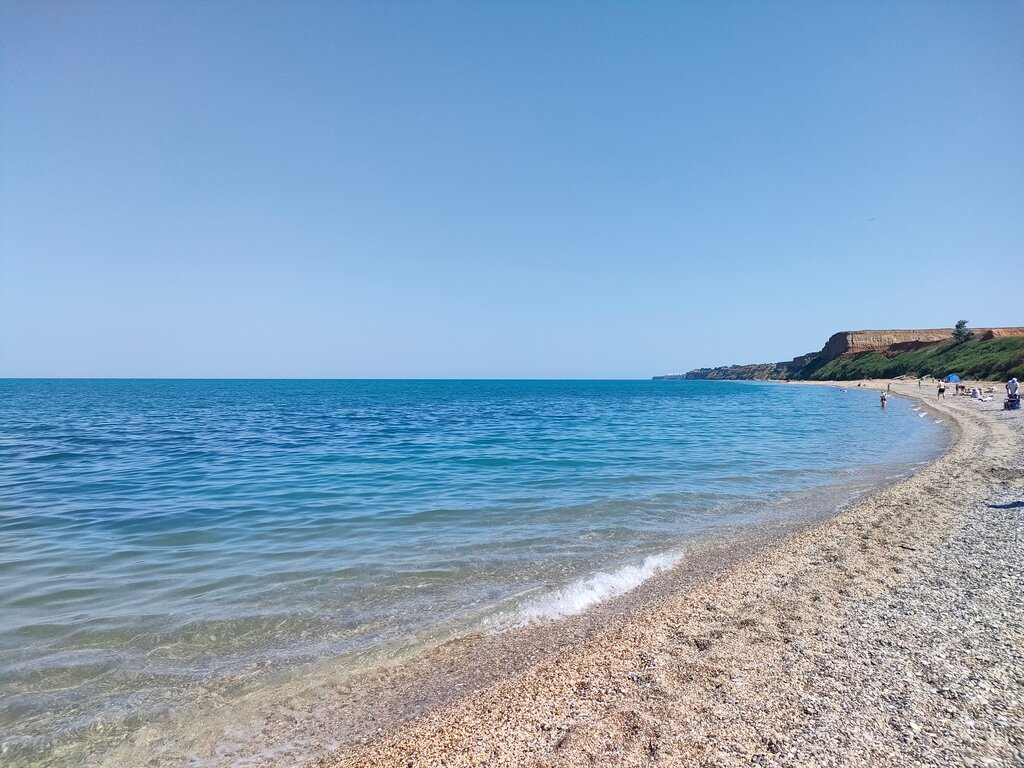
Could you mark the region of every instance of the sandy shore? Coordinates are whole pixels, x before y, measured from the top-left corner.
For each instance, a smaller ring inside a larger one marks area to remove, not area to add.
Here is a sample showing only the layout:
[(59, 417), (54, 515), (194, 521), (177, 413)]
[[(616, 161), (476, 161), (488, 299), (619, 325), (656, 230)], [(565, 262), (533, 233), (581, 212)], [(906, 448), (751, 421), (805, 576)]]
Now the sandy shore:
[(508, 674), (404, 725), (385, 728), (362, 746), (317, 759), (314, 766), (468, 766), (1011, 765), (1024, 765), (1024, 416), (1001, 410), (1002, 395), (985, 404), (951, 396), (936, 402), (934, 389), (895, 381), (892, 392), (916, 398), (953, 426), (954, 437), (948, 453), (913, 476), (858, 503), (839, 516), (788, 537), (659, 600), (614, 617), (600, 631), (532, 660), (510, 661)]

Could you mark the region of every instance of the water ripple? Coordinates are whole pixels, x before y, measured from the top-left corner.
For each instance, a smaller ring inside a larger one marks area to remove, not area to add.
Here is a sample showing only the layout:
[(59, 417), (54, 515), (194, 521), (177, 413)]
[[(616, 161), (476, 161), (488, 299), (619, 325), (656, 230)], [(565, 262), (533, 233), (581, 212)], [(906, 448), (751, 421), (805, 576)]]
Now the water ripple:
[(792, 513), (787, 498), (878, 472), (883, 475), (928, 458), (941, 448), (942, 430), (897, 399), (884, 413), (869, 393), (716, 382), (34, 381), (0, 380), (0, 689), (0, 725), (16, 762), (75, 765), (78, 743), (96, 745), (96, 728), (130, 729), (159, 716), (180, 701), (230, 691), (293, 665), (378, 648), (464, 621), (560, 615), (627, 588), (665, 565), (689, 538), (722, 525), (737, 526)]

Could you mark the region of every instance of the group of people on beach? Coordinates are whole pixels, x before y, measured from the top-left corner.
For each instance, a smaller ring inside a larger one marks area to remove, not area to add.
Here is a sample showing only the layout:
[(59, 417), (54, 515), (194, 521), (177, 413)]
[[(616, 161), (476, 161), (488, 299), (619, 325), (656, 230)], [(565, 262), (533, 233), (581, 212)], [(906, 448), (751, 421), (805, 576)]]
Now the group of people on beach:
[[(956, 394), (965, 396), (969, 395), (972, 399), (981, 400), (991, 400), (991, 397), (986, 397), (980, 387), (971, 387), (969, 394), (967, 385), (959, 382), (955, 382)], [(1006, 404), (1011, 404), (1020, 401), (1019, 383), (1016, 377), (1011, 377), (1005, 386), (1007, 394)], [(945, 399), (947, 381), (943, 379), (937, 379), (937, 399)], [(887, 406), (888, 395), (891, 390), (891, 383), (887, 383), (886, 390), (880, 391), (880, 402), (883, 409)], [(919, 389), (922, 385), (922, 379), (918, 379)], [(991, 388), (987, 392), (994, 392)]]
[[(991, 387), (986, 390), (982, 390), (980, 386), (971, 387), (961, 382), (954, 382), (956, 395), (968, 396), (973, 399), (982, 401), (991, 400), (992, 397), (986, 396), (986, 392), (993, 394), (995, 390)], [(1008, 403), (1019, 400), (1019, 383), (1016, 377), (1011, 377), (1005, 385)], [(937, 399), (944, 399), (947, 381), (940, 379), (937, 383)]]
[[(978, 387), (973, 387), (968, 390), (968, 386), (961, 382), (954, 382), (955, 395), (960, 396), (969, 396), (975, 399), (985, 399), (982, 390)], [(937, 383), (937, 399), (944, 399), (947, 381), (940, 378)], [(989, 392), (995, 391), (989, 388)]]

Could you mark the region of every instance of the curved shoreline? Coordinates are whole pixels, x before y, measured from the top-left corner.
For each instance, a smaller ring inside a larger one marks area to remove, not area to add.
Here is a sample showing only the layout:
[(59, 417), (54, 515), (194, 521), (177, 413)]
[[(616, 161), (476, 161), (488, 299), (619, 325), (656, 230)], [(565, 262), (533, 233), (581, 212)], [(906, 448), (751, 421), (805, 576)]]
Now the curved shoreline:
[[(96, 764), (306, 766), (575, 765), (695, 764), (695, 753), (708, 765), (750, 765), (751, 755), (768, 754), (772, 764), (788, 764), (770, 751), (720, 752), (711, 758), (690, 748), (679, 751), (677, 729), (694, 727), (693, 714), (723, 707), (668, 684), (634, 700), (631, 685), (619, 682), (586, 710), (587, 691), (562, 692), (554, 698), (570, 708), (560, 713), (544, 712), (559, 677), (616, 673), (605, 657), (613, 645), (615, 658), (641, 652), (644, 657), (663, 658), (658, 643), (625, 641), (622, 634), (630, 625), (661, 622), (665, 611), (695, 595), (763, 581), (764, 562), (772, 563), (806, 536), (813, 536), (946, 460), (961, 440), (961, 417), (916, 390), (901, 392), (899, 383), (892, 392), (922, 401), (931, 414), (950, 414), (947, 452), (911, 476), (853, 496), (839, 512), (825, 503), (816, 517), (752, 530), (738, 546), (705, 547), (688, 554), (677, 568), (656, 576), (630, 592), (594, 606), (582, 614), (492, 635), (465, 635), (354, 679), (339, 680), (326, 663), (325, 668), (271, 701), (232, 701), (230, 705), (190, 714), (187, 739), (169, 738), (165, 729), (147, 729), (100, 758)], [(735, 663), (717, 665), (711, 647), (722, 653), (728, 633), (721, 626), (671, 630), (686, 633), (698, 651), (696, 663), (713, 663), (720, 674), (711, 681), (714, 691), (727, 689)], [(628, 747), (635, 722), (612, 711), (604, 723), (605, 710), (618, 706), (658, 722), (657, 757)], [(678, 699), (679, 710), (668, 716), (648, 711), (658, 699)], [(556, 749), (543, 750), (544, 723), (561, 728)], [(577, 724), (580, 719), (595, 726), (606, 744), (600, 750)], [(764, 636), (741, 651), (764, 650)], [(624, 730), (622, 745), (602, 735)], [(521, 711), (523, 695), (541, 709)], [(495, 713), (495, 720), (479, 721), (480, 711)], [(744, 629), (757, 628), (745, 616), (739, 619)], [(627, 682), (642, 673), (634, 669), (626, 673)], [(732, 714), (733, 719), (748, 714), (741, 707)], [(679, 659), (665, 657), (666, 669)], [(524, 750), (522, 739), (530, 737), (530, 747)]]
[[(1024, 682), (1021, 657), (998, 652), (1023, 623), (1006, 613), (1006, 607), (1024, 603), (1019, 574), (990, 572), (968, 549), (986, 551), (986, 521), (1013, 525), (1012, 506), (1002, 516), (985, 513), (984, 503), (1021, 493), (1024, 482), (1020, 464), (1021, 420), (996, 416), (994, 403), (934, 402), (912, 385), (896, 383), (893, 392), (920, 400), (951, 419), (955, 433), (944, 455), (915, 474), (860, 501), (837, 516), (744, 555), (683, 591), (676, 589), (634, 612), (616, 617), (597, 632), (532, 661), (529, 648), (507, 676), (393, 730), (384, 730), (362, 747), (314, 760), (314, 766), (555, 765), (791, 764), (908, 765), (934, 760), (1019, 759), (1024, 708), (1016, 675)], [(930, 648), (901, 641), (901, 622), (893, 601), (907, 611), (932, 611), (938, 624), (959, 610), (932, 583), (955, 584), (983, 577), (1005, 581), (1002, 617), (986, 615), (993, 646), (978, 658), (995, 658), (1001, 677), (1010, 676), (1004, 699), (986, 698), (1002, 725), (984, 732), (981, 747), (971, 747), (973, 716), (961, 722), (936, 670), (959, 663), (954, 653), (929, 658)], [(934, 684), (906, 671), (911, 667), (929, 670)], [(895, 689), (899, 705), (890, 707), (886, 686)]]
[(635, 614), (701, 585), (717, 573), (785, 540), (788, 536), (812, 526), (910, 474), (909, 464), (899, 477), (877, 475), (867, 488), (863, 477), (850, 483), (809, 489), (776, 504), (786, 504), (787, 517), (753, 524), (725, 525), (687, 544), (681, 561), (643, 581), (628, 592), (608, 597), (582, 611), (553, 619), (514, 625), (496, 632), (474, 631), (369, 662), (367, 671), (339, 673), (336, 659), (328, 659), (282, 683), (269, 699), (263, 689), (202, 709), (190, 708), (174, 714), (169, 722), (129, 735), (126, 741), (101, 757), (100, 766), (134, 764), (223, 766), (241, 764), (266, 768), (316, 763), (313, 756), (358, 746), (385, 732), (391, 733), (428, 714), (453, 705), (464, 696), (522, 672), (559, 650), (581, 645)]

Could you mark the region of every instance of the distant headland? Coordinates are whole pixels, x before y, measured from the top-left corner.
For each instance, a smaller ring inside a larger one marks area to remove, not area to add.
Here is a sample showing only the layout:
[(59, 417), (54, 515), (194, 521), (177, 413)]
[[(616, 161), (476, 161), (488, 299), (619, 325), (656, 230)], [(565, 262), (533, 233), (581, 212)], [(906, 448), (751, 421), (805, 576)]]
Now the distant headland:
[(764, 380), (846, 380), (870, 378), (894, 378), (898, 376), (944, 376), (952, 372), (969, 379), (1004, 379), (1013, 376), (1024, 379), (1024, 327), (997, 328), (840, 331), (832, 335), (820, 351), (805, 354), (788, 361), (694, 369), (685, 373), (654, 376), (655, 380), (679, 379)]

